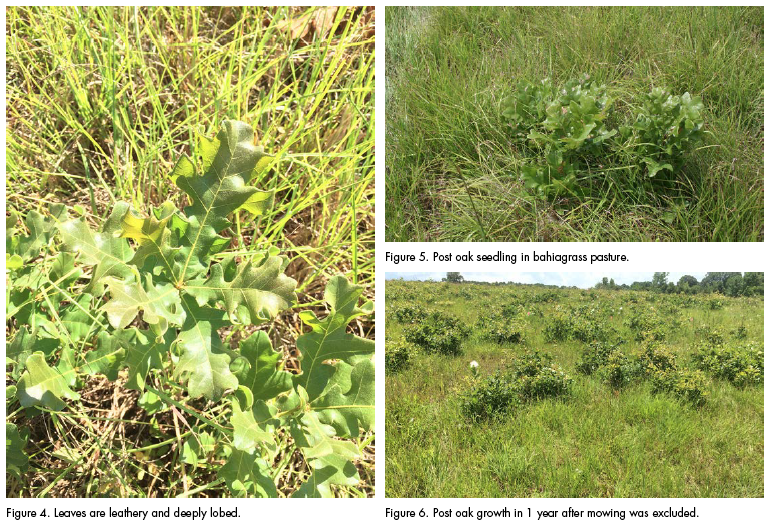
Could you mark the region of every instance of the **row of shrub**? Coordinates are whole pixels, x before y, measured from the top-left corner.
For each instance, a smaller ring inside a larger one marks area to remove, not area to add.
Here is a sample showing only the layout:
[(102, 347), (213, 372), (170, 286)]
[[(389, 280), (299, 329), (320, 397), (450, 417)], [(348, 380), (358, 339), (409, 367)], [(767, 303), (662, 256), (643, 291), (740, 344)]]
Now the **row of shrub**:
[(500, 416), (518, 405), (545, 398), (566, 396), (571, 393), (572, 378), (559, 367), (552, 363), (552, 359), (549, 354), (538, 352), (531, 352), (514, 359), (510, 366), (483, 377), (476, 373), (471, 386), (460, 397), (461, 410), (466, 417), (475, 422)]
[(706, 381), (702, 372), (679, 367), (677, 356), (668, 347), (656, 340), (650, 339), (643, 344), (641, 353), (632, 355), (625, 352), (617, 345), (608, 345), (601, 343), (593, 343), (583, 352), (576, 368), (580, 372), (587, 375), (594, 375), (612, 388), (619, 389), (624, 387), (636, 380), (651, 380), (653, 393), (667, 392), (698, 407), (707, 401)]

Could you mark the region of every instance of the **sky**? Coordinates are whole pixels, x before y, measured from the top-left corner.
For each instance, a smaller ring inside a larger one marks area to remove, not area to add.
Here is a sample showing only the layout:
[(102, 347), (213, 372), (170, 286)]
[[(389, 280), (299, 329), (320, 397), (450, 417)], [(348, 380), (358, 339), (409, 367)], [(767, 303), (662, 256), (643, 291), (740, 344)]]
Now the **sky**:
[[(625, 284), (630, 285), (634, 282), (651, 281), (654, 273), (650, 272), (621, 272), (617, 273), (577, 272), (552, 273), (548, 272), (499, 272), (495, 273), (477, 272), (463, 272), (462, 274), (467, 281), (490, 282), (512, 282), (529, 284), (540, 283), (548, 285), (567, 286), (576, 286), (580, 288), (589, 288), (601, 281), (603, 276), (614, 279), (617, 285)], [(385, 274), (386, 280), (392, 280), (400, 278), (423, 281), (431, 279), (438, 281), (445, 277), (446, 272), (389, 272)], [(706, 272), (669, 272), (668, 282), (676, 282), (684, 275), (694, 276), (698, 281), (705, 277)]]

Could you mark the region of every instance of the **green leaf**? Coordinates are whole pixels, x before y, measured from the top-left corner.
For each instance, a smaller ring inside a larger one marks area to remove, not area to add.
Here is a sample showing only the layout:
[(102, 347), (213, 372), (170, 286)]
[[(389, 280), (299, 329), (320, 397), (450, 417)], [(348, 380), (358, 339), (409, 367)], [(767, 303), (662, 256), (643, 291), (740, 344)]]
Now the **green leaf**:
[(257, 401), (250, 410), (243, 411), (237, 400), (232, 400), (233, 411), (230, 421), (234, 429), (233, 446), (248, 453), (253, 453), (258, 446), (262, 446), (266, 451), (272, 453), (276, 453), (276, 443), (274, 439), (274, 431), (277, 425), (268, 407), (261, 401)]
[(255, 401), (266, 401), (292, 389), (292, 373), (285, 371), (281, 371), (276, 367), (282, 357), (282, 353), (278, 353), (273, 350), (272, 345), (267, 333), (263, 331), (257, 331), (240, 343), (239, 347), (241, 356), (247, 360), (249, 364), (248, 370), (239, 375), (240, 384), (247, 387), (253, 394)]
[(29, 464), (29, 457), (23, 452), (26, 445), (26, 441), (20, 435), (16, 425), (10, 423), (6, 423), (6, 468), (7, 472), (19, 477), (28, 470)]
[(330, 489), (330, 485), (356, 485), (360, 480), (357, 469), (353, 462), (361, 456), (355, 443), (341, 440), (335, 438), (336, 430), (332, 427), (321, 423), (317, 416), (314, 412), (305, 412), (291, 428), (291, 433), (297, 445), (301, 450), (311, 469), (313, 481), (302, 488), (300, 496), (316, 496), (329, 497), (333, 494)]
[(22, 267), (24, 263), (21, 257), (17, 254), (11, 255), (6, 252), (6, 268), (9, 270), (16, 270)]
[[(223, 303), (231, 319), (237, 323), (246, 323), (259, 324), (273, 319), (281, 309), (287, 309), (296, 299), (295, 293), (296, 281), (282, 273), (287, 261), (279, 256), (268, 256), (261, 265), (255, 266), (248, 260), (235, 269), (234, 259), (225, 259), (218, 265), (213, 265), (210, 269), (210, 278), (201, 284), (189, 285), (184, 289), (196, 298), (201, 306), (210, 301), (219, 301)], [(246, 307), (249, 314), (249, 320), (236, 321), (237, 310), (241, 306)], [(229, 283), (225, 281), (225, 274), (236, 275)]]
[(195, 164), (186, 156), (180, 157), (171, 176), (177, 186), (186, 192), (191, 200), (191, 205), (184, 209), (185, 215), (188, 219), (186, 231), (182, 241), (184, 249), (176, 254), (178, 266), (178, 282), (182, 283), (209, 267), (209, 256), (225, 244), (217, 234), (229, 226), (228, 215), (237, 209), (243, 208), (256, 215), (267, 209), (273, 196), (272, 192), (263, 192), (247, 184), (261, 175), (272, 158), (264, 155), (261, 148), (253, 145), (253, 131), (250, 126), (239, 121), (224, 121), (216, 139), (201, 138), (200, 149), (204, 173), (198, 176)]
[(273, 479), (270, 465), (259, 454), (251, 454), (238, 449), (233, 449), (226, 463), (218, 472), (218, 476), (224, 480), (234, 497), (277, 497), (276, 486)]
[(59, 219), (64, 219), (65, 209), (61, 206), (54, 206), (50, 211), (53, 217), (49, 218), (34, 210), (27, 213), (25, 223), (30, 232), (28, 236), (16, 237), (12, 242), (12, 251), (16, 254), (20, 256), (22, 260), (27, 261), (39, 256), (41, 249), (50, 242), (54, 234), (55, 222)]
[[(183, 445), (181, 457), (182, 462), (196, 466), (203, 460), (212, 453), (217, 445), (215, 438), (209, 432), (196, 432), (191, 435)], [(150, 394), (151, 392), (146, 392)]]
[[(133, 334), (133, 330), (119, 331), (113, 335), (106, 331), (102, 331), (98, 334), (96, 347), (88, 351), (85, 357), (85, 362), (81, 367), (82, 371), (88, 374), (102, 374), (112, 381), (117, 379), (119, 369), (125, 357), (125, 351), (122, 346), (126, 338)], [(134, 376), (130, 376), (127, 386), (131, 387)]]
[(63, 325), (72, 342), (77, 342), (83, 340), (90, 334), (93, 328), (94, 320), (90, 313), (91, 307), (92, 296), (88, 294), (82, 294), (76, 299), (77, 303), (70, 305), (64, 309), (60, 316)]
[(229, 369), (230, 359), (216, 330), (229, 324), (225, 312), (208, 307), (200, 307), (190, 295), (183, 295), (182, 304), (187, 314), (182, 330), (177, 339), (182, 354), (174, 372), (175, 375), (189, 375), (188, 390), (192, 397), (206, 397), (213, 400), (219, 399), (226, 389), (235, 389), (238, 385), (238, 380)]
[(331, 307), (331, 311), (325, 319), (319, 320), (312, 311), (306, 311), (299, 314), (303, 322), (311, 326), (312, 331), (297, 338), (297, 347), (302, 352), (301, 363), (302, 373), (294, 378), (294, 384), (304, 387), (311, 398), (316, 398), (322, 393), (335, 369), (330, 361), (339, 360), (354, 364), (374, 354), (375, 342), (345, 332), (347, 324), (356, 317), (371, 312), (373, 306), (370, 302), (360, 308), (356, 306), (363, 288), (351, 284), (342, 275), (331, 278), (326, 288), (325, 300)]
[(140, 217), (130, 208), (122, 218), (121, 233), (122, 237), (135, 239), (139, 244), (138, 248), (130, 263), (143, 268), (148, 258), (152, 257), (151, 266), (152, 270), (157, 273), (163, 270), (170, 281), (175, 282), (177, 278), (174, 269), (174, 257), (175, 249), (170, 245), (171, 231), (166, 228), (169, 222), (178, 220), (176, 208), (171, 202), (165, 202), (156, 212), (156, 216)]
[(26, 326), (22, 326), (16, 333), (12, 342), (7, 344), (6, 353), (6, 358), (11, 359), (14, 363), (14, 368), (12, 372), (12, 377), (17, 380), (27, 360), (32, 353), (41, 352), (47, 357), (53, 354), (60, 344), (59, 340), (48, 338), (38, 338), (38, 327), (31, 333)]
[(182, 308), (180, 294), (173, 284), (154, 284), (151, 274), (145, 274), (145, 287), (138, 282), (128, 283), (121, 282), (113, 278), (109, 278), (105, 281), (112, 299), (103, 307), (112, 326), (119, 329), (127, 327), (136, 317), (139, 310), (143, 310), (143, 320), (152, 326), (159, 335), (167, 331), (169, 323), (180, 325), (184, 322), (186, 314)]
[(28, 407), (38, 404), (60, 411), (66, 407), (62, 398), (79, 399), (78, 394), (69, 389), (69, 380), (58, 370), (48, 365), (42, 352), (38, 351), (30, 355), (25, 362), (27, 370), (22, 375), (17, 386), (17, 394), (22, 407)]
[(311, 409), (315, 411), (321, 421), (333, 427), (341, 437), (359, 437), (360, 429), (369, 430), (374, 428), (375, 402), (375, 366), (373, 360), (363, 360), (353, 367), (345, 363), (339, 363), (336, 367), (336, 372), (323, 396), (317, 400), (310, 403)]
[(166, 410), (168, 407), (162, 399), (150, 391), (145, 391), (138, 397), (137, 405), (150, 415)]
[(78, 262), (93, 266), (92, 277), (86, 291), (97, 296), (102, 294), (103, 290), (102, 281), (108, 277), (114, 277), (127, 282), (138, 274), (128, 263), (133, 258), (133, 252), (126, 239), (116, 236), (121, 230), (122, 219), (131, 206), (127, 203), (117, 202), (101, 232), (94, 233), (83, 219), (71, 220), (58, 225), (62, 234), (65, 247), (69, 250), (78, 252)]
[(123, 347), (128, 351), (124, 363), (129, 366), (128, 379), (126, 386), (132, 389), (143, 390), (149, 373), (152, 368), (163, 369), (163, 357), (167, 354), (175, 337), (175, 330), (170, 330), (161, 337), (157, 336), (154, 331), (133, 329), (134, 338), (121, 338)]
[(673, 171), (673, 166), (668, 163), (660, 163), (650, 158), (644, 158), (643, 161), (648, 167), (648, 177), (653, 178), (656, 174), (662, 170), (666, 170)]

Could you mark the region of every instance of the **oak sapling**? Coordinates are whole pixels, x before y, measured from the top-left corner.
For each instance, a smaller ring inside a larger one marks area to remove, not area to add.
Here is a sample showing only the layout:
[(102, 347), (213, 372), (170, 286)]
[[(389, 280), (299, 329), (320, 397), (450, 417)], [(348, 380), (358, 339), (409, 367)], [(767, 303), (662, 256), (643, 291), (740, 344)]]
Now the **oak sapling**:
[(664, 170), (673, 176), (683, 165), (685, 155), (702, 140), (704, 133), (702, 113), (704, 106), (701, 99), (686, 93), (678, 97), (661, 88), (654, 88), (650, 93), (639, 95), (639, 106), (632, 116), (626, 116), (624, 124), (614, 127), (613, 100), (606, 85), (597, 85), (587, 76), (566, 82), (561, 88), (555, 88), (547, 78), (536, 85), (523, 82), (516, 92), (502, 101), (501, 116), (511, 137), (532, 159), (521, 167), (521, 177), (529, 191), (542, 197), (583, 196), (588, 179), (610, 165), (620, 154), (624, 168), (629, 163), (642, 168), (642, 179), (651, 180)]
[[(374, 309), (371, 302), (359, 305), (362, 289), (341, 276), (331, 277), (323, 295), (331, 310), (324, 319), (307, 310), (297, 313), (310, 331), (298, 337), (300, 373), (281, 369), (282, 353), (274, 350), (267, 332), (257, 329), (297, 303), (296, 280), (284, 274), (289, 260), (275, 247), (249, 255), (230, 250), (229, 215), (241, 210), (267, 219), (274, 193), (250, 186), (264, 174), (272, 159), (253, 143), (253, 128), (239, 121), (224, 121), (216, 138), (200, 137), (198, 164), (184, 154), (176, 164), (170, 178), (190, 199), (183, 211), (167, 201), (146, 217), (127, 203), (117, 202), (100, 231), (94, 231), (83, 218), (69, 219), (60, 207), (44, 218), (36, 212), (28, 214), (29, 237), (12, 237), (7, 261), (12, 261), (8, 313), (19, 326), (8, 352), (16, 390), (7, 391), (7, 405), (17, 400), (24, 407), (36, 406), (61, 411), (77, 398), (81, 374), (102, 374), (115, 380), (121, 368), (128, 367), (127, 386), (173, 406), (187, 399), (228, 400), (231, 428), (201, 420), (200, 437), (182, 457), (183, 462), (198, 463), (197, 447), (212, 442), (210, 461), (232, 496), (277, 496), (275, 459), (280, 447), (294, 445), (308, 465), (311, 475), (292, 495), (314, 497), (333, 496), (333, 485), (351, 486), (361, 481), (354, 462), (361, 454), (353, 439), (374, 427), (374, 342), (347, 332), (347, 324)], [(234, 350), (222, 336), (225, 328), (235, 331), (256, 328)], [(25, 458), (14, 455), (16, 473), (26, 470)], [(81, 270), (87, 269), (89, 284), (76, 287)], [(7, 428), (7, 436), (20, 443), (16, 429)], [(32, 262), (46, 249), (45, 266)], [(53, 243), (57, 232), (63, 241), (60, 248)]]

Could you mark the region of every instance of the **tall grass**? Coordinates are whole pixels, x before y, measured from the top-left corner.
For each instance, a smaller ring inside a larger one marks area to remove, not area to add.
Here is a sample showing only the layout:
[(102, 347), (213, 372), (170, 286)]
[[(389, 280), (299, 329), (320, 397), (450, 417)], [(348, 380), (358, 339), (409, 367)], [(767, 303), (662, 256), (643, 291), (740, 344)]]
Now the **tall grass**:
[(23, 212), (50, 202), (82, 203), (98, 224), (118, 199), (132, 202), (140, 211), (165, 201), (173, 188), (168, 176), (179, 155), (193, 152), (198, 133), (215, 134), (222, 119), (243, 119), (257, 130), (257, 143), (275, 157), (271, 172), (256, 186), (276, 189), (276, 204), (271, 215), (251, 224), (239, 217), (235, 228), (245, 231), (243, 241), (248, 252), (275, 244), (288, 252), (303, 292), (315, 281), (322, 285), (327, 274), (349, 271), (352, 279), (364, 284), (373, 283), (374, 115), (374, 62), (373, 11), (341, 7), (328, 24), (316, 24), (321, 11), (291, 8), (263, 9), (254, 7), (56, 8), (17, 7), (7, 10), (7, 191), (9, 206)]
[[(386, 239), (397, 241), (458, 241), (471, 240), (514, 241), (761, 241), (764, 237), (763, 155), (764, 141), (764, 17), (762, 8), (652, 8), (596, 7), (590, 8), (388, 7), (386, 52), (387, 160)], [(534, 198), (525, 190), (519, 174), (528, 160), (502, 127), (499, 103), (524, 80), (535, 83), (548, 76), (555, 85), (585, 73), (607, 86), (616, 97), (617, 116), (630, 114), (633, 97), (660, 85), (675, 93), (701, 95), (705, 104), (706, 143), (690, 154), (683, 170), (675, 175), (676, 185), (660, 188), (642, 183), (641, 166), (617, 167), (608, 174), (599, 195), (586, 200)]]

